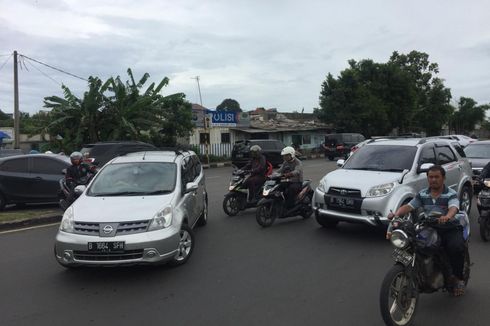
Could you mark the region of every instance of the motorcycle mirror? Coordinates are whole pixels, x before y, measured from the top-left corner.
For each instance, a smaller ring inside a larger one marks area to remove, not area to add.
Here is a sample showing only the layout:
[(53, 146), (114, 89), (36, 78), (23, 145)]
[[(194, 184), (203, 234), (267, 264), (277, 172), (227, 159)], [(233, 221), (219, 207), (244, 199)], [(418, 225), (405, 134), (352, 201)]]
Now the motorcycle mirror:
[(65, 168), (66, 169), (62, 169), (62, 171), (61, 171), (63, 175), (66, 175), (67, 169)]

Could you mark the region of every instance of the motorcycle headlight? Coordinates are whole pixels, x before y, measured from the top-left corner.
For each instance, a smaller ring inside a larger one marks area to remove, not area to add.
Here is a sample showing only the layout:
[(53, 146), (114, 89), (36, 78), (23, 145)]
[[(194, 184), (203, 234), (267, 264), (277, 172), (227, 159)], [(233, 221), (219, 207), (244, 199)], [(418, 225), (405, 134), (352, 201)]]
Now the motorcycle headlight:
[(408, 243), (409, 243), (407, 234), (404, 231), (400, 230), (396, 230), (392, 232), (391, 237), (390, 239), (392, 244), (397, 248), (403, 249), (403, 248), (407, 247)]
[(62, 222), (61, 220), (60, 226), (60, 230), (64, 232), (73, 233), (74, 231), (74, 213), (73, 206), (69, 206), (66, 210), (63, 215)]
[(390, 193), (394, 188), (396, 183), (394, 182), (390, 182), (392, 183), (388, 183), (380, 185), (373, 187), (367, 192), (366, 197), (375, 197), (384, 196)]
[(172, 221), (172, 209), (170, 206), (165, 208), (154, 216), (149, 226), (148, 231), (150, 231), (162, 229), (170, 226)]
[(270, 189), (263, 189), (263, 196), (265, 197), (269, 195), (270, 191)]

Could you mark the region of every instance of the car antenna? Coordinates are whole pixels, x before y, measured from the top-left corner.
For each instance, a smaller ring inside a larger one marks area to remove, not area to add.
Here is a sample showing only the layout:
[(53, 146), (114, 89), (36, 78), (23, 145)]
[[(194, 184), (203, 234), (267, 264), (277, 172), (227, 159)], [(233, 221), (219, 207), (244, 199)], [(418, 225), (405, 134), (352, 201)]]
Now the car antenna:
[(145, 151), (143, 156), (142, 159), (143, 160), (145, 160), (145, 158), (147, 151)]

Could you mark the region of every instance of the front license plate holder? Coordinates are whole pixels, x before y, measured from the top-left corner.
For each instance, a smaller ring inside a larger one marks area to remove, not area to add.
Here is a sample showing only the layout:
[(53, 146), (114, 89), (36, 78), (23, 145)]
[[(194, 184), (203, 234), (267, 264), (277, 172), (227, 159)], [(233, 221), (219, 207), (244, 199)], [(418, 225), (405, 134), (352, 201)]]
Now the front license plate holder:
[(87, 248), (89, 252), (93, 252), (108, 253), (124, 252), (125, 246), (125, 242), (121, 241), (117, 241), (119, 242), (89, 242)]

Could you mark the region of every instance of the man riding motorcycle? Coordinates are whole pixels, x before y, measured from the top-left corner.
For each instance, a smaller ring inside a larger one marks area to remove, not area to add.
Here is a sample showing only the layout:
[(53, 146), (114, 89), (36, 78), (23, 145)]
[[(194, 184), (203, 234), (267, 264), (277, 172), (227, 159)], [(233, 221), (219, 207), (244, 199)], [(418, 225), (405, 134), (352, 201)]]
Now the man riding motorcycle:
[(66, 199), (68, 205), (72, 203), (75, 199), (74, 188), (79, 185), (87, 184), (90, 179), (96, 172), (96, 167), (83, 162), (83, 157), (82, 153), (78, 152), (73, 152), (70, 156), (70, 158), (72, 165), (67, 168), (65, 176), (65, 182), (70, 191)]
[(402, 206), (394, 213), (388, 214), (388, 219), (392, 219), (395, 216), (404, 216), (412, 211), (422, 207), (427, 214), (434, 210), (443, 214), (438, 220), (438, 225), (434, 227), (437, 231), (441, 239), (441, 243), (449, 259), (452, 270), (452, 275), (448, 276), (448, 280), (452, 283), (453, 293), (456, 297), (464, 294), (465, 288), (463, 273), (465, 254), (465, 241), (463, 235), (463, 228), (460, 221), (455, 217), (459, 210), (459, 201), (456, 192), (445, 185), (445, 169), (438, 165), (433, 165), (427, 172), (427, 176), (429, 187), (422, 190), (407, 204)]
[(251, 160), (243, 167), (244, 171), (250, 172), (251, 176), (245, 181), (244, 186), (248, 188), (248, 202), (253, 203), (257, 201), (257, 191), (264, 183), (266, 179), (267, 165), (265, 156), (261, 152), (261, 147), (257, 145), (253, 145), (250, 149)]
[(289, 179), (290, 183), (285, 183), (286, 187), (287, 187), (284, 192), (286, 201), (286, 204), (288, 208), (293, 206), (297, 195), (301, 191), (303, 179), (303, 170), (301, 161), (295, 157), (296, 150), (291, 146), (287, 146), (281, 151), (281, 155), (283, 159), (283, 165), (276, 171), (284, 177)]

